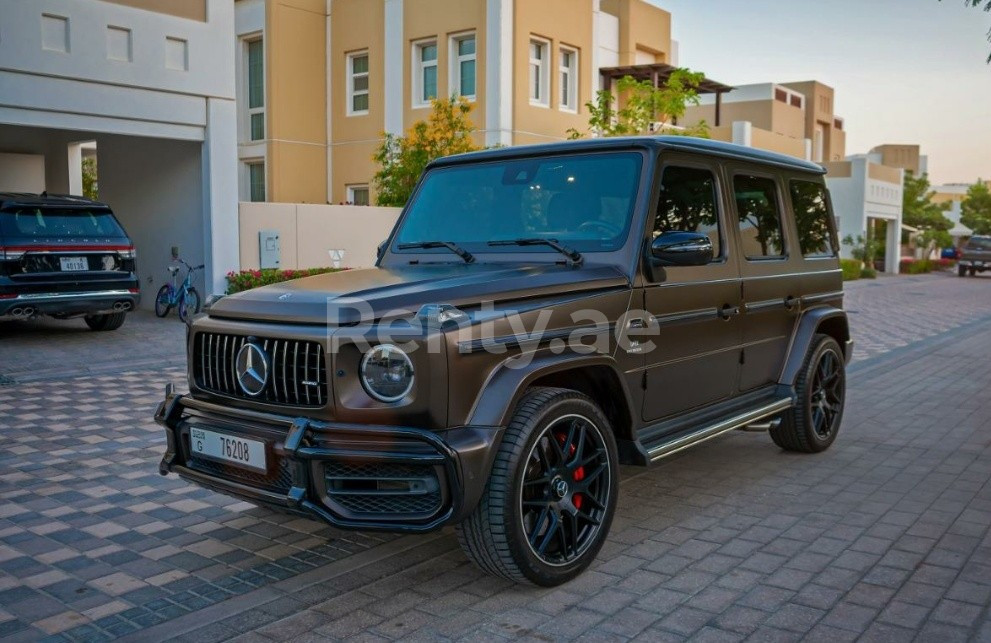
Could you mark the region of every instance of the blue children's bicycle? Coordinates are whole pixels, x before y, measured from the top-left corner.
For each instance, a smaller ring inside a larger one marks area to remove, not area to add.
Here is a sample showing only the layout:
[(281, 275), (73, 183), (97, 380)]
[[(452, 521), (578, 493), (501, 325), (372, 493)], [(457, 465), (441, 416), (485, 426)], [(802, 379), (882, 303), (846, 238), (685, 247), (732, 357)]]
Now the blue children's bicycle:
[[(194, 271), (203, 269), (205, 265), (192, 266), (175, 256), (173, 265), (168, 266), (167, 269), (170, 274), (170, 281), (161, 287), (155, 301), (155, 312), (158, 317), (165, 318), (173, 307), (178, 307), (178, 317), (185, 323), (189, 323), (192, 316), (200, 312), (201, 304), (200, 295), (192, 285), (192, 279)], [(181, 285), (177, 285), (177, 277), (180, 267), (175, 263), (180, 263), (187, 267), (187, 274)]]

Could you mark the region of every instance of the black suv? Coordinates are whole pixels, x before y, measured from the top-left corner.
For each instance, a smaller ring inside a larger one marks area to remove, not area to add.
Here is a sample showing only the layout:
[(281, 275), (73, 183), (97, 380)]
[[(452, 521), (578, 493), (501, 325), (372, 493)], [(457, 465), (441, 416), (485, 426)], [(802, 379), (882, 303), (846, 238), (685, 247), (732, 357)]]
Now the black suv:
[(991, 236), (974, 235), (961, 247), (958, 263), (958, 274), (961, 278), (967, 275), (974, 276), (979, 272), (983, 273), (987, 270), (991, 270)]
[(156, 417), (166, 428), (167, 448), (159, 469), (222, 492), (345, 528), (421, 532), (455, 524), (466, 555), (493, 575), (545, 585), (562, 583), (586, 569), (604, 542), (618, 503), (620, 463), (647, 465), (735, 429), (763, 429), (783, 450), (820, 453), (835, 441), (844, 409), (844, 369), (851, 350), (832, 213), (821, 166), (791, 157), (682, 136), (595, 140), (500, 149), (447, 158), (431, 163), (382, 250), (375, 268), (322, 275), (244, 292), (217, 301), (189, 330), (189, 395), (168, 389)]
[(83, 316), (87, 325), (96, 331), (115, 330), (123, 324), (126, 313), (136, 307), (139, 301), (139, 283), (135, 266), (135, 248), (108, 205), (80, 197), (42, 194), (0, 193), (0, 320), (26, 319), (45, 314), (60, 319)]

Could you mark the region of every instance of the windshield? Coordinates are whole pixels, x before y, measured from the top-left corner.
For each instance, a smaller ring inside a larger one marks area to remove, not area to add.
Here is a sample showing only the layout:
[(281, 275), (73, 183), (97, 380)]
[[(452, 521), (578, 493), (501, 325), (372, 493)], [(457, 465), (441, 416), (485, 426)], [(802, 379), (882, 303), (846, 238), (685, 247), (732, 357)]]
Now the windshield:
[[(441, 240), (454, 243), (473, 252), (555, 252), (545, 245), (491, 247), (488, 242), (524, 239), (552, 239), (580, 252), (603, 252), (619, 249), (626, 240), (640, 176), (642, 157), (640, 153), (620, 152), (545, 157), (491, 162), (434, 169), (428, 173), (410, 205), (396, 238), (396, 246)], [(426, 252), (422, 249), (399, 252)]]
[(102, 238), (127, 237), (109, 210), (95, 209), (20, 207), (0, 211), (0, 236), (9, 241), (13, 239), (24, 240), (60, 238), (80, 240)]
[(991, 250), (991, 237), (973, 237), (966, 243), (965, 249), (980, 250)]

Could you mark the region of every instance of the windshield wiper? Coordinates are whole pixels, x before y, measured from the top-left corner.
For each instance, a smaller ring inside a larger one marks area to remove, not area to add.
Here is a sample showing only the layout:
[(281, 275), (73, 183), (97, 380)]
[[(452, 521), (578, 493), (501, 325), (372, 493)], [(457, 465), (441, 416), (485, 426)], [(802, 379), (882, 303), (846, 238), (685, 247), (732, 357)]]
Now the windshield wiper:
[(402, 250), (409, 249), (420, 249), (445, 248), (458, 255), (466, 263), (470, 263), (474, 262), (474, 256), (466, 250), (453, 242), (443, 241), (424, 241), (422, 242), (399, 244), (397, 247)]
[(539, 238), (520, 238), (522, 239), (490, 241), (487, 245), (492, 246), (529, 246), (542, 245), (547, 246), (555, 250), (564, 255), (569, 259), (568, 264), (575, 267), (580, 266), (583, 262), (583, 256), (578, 251), (574, 249), (559, 243), (555, 239)]

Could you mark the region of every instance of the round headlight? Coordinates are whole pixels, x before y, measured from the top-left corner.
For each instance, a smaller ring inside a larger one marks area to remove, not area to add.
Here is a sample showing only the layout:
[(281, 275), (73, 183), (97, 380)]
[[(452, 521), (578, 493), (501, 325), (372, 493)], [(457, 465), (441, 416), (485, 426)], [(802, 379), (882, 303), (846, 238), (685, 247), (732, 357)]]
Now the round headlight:
[(412, 388), (414, 377), (413, 365), (408, 355), (394, 344), (382, 344), (371, 349), (363, 356), (360, 367), (360, 374), (362, 383), (366, 391), (375, 399), (385, 402), (395, 402), (406, 396)]

